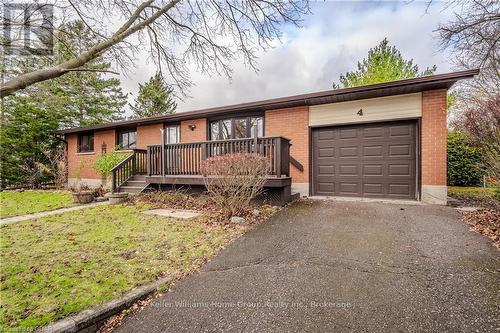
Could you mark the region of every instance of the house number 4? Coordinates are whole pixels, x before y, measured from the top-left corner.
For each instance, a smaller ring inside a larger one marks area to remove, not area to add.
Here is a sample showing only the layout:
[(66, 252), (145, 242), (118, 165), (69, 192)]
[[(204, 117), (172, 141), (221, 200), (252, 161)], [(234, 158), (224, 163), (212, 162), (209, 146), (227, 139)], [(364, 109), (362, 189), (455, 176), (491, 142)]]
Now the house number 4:
[(361, 109), (360, 108), (358, 112), (357, 110), (357, 115), (362, 116), (363, 116), (363, 110)]

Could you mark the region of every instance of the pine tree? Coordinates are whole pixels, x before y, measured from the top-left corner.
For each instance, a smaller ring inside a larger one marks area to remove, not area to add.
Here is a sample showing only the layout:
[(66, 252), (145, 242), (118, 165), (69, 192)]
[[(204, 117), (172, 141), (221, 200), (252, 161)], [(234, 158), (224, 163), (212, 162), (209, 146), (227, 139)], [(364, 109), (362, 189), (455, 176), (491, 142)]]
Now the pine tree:
[(172, 94), (172, 90), (164, 81), (159, 73), (157, 73), (149, 79), (149, 81), (143, 84), (139, 84), (139, 92), (134, 105), (130, 105), (134, 113), (132, 117), (135, 118), (142, 118), (162, 115), (175, 113), (178, 104), (173, 99)]
[[(2, 185), (17, 183), (31, 184), (35, 186), (41, 182), (48, 180), (48, 176), (39, 165), (47, 165), (47, 152), (55, 149), (62, 144), (53, 134), (55, 130), (66, 127), (83, 126), (117, 120), (122, 118), (122, 108), (126, 102), (126, 96), (122, 93), (119, 80), (115, 78), (105, 78), (101, 70), (108, 70), (111, 66), (98, 57), (85, 67), (97, 71), (80, 71), (67, 74), (56, 79), (44, 81), (3, 99), (0, 135), (0, 178)], [(54, 58), (66, 58), (72, 53), (78, 53), (88, 45), (93, 43), (83, 23), (77, 21), (62, 27), (65, 31), (56, 42)], [(25, 72), (31, 70), (28, 66), (33, 66), (36, 62), (26, 61), (9, 70)]]
[(426, 68), (423, 72), (419, 72), (418, 64), (414, 64), (413, 59), (406, 60), (402, 56), (399, 50), (394, 46), (390, 46), (387, 38), (384, 38), (378, 46), (369, 50), (368, 57), (359, 62), (357, 71), (349, 72), (340, 76), (340, 84), (333, 83), (333, 88), (336, 89), (379, 83), (422, 76), (431, 75), (436, 71), (436, 65), (430, 68)]

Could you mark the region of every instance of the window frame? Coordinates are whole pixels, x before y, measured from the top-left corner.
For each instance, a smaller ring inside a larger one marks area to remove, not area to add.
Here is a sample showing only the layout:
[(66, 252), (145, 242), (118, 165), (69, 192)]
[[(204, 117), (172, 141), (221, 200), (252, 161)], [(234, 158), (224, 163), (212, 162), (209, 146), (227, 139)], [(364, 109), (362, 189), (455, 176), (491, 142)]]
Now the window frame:
[[(89, 131), (91, 132), (83, 132), (78, 134), (77, 145), (77, 153), (93, 153), (95, 150), (95, 143), (94, 136), (95, 136), (93, 131)], [(89, 149), (87, 150), (83, 150), (82, 147), (82, 139), (85, 135), (89, 137)]]
[[(126, 128), (118, 128), (116, 131), (116, 137), (117, 149), (120, 150), (132, 150), (137, 148), (137, 128), (135, 127), (130, 127)], [(130, 146), (125, 147), (123, 146), (123, 142), (120, 142), (123, 133), (125, 133), (125, 132), (129, 133), (131, 132), (135, 132), (135, 143), (134, 147), (130, 147)]]
[[(164, 140), (165, 144), (174, 144), (181, 143), (181, 131), (180, 124), (178, 123), (173, 123), (171, 124), (164, 124)], [(168, 129), (171, 128), (176, 128), (177, 132), (177, 141), (179, 142), (173, 143), (169, 143), (168, 140)]]
[[(253, 137), (251, 119), (254, 118), (258, 118), (262, 119), (262, 136), (257, 137), (265, 137), (265, 119), (264, 115), (260, 114), (252, 114), (250, 115), (237, 115), (230, 117), (220, 117), (208, 120), (208, 124), (207, 135), (209, 141), (221, 141), (228, 140), (249, 139)], [(245, 119), (245, 123), (247, 135), (245, 138), (236, 138), (236, 130), (235, 121), (241, 119)], [(228, 139), (221, 138), (222, 136), (221, 126), (222, 122), (229, 120), (231, 122), (230, 131), (230, 138)], [(212, 123), (218, 123), (218, 138), (214, 139), (212, 136)]]

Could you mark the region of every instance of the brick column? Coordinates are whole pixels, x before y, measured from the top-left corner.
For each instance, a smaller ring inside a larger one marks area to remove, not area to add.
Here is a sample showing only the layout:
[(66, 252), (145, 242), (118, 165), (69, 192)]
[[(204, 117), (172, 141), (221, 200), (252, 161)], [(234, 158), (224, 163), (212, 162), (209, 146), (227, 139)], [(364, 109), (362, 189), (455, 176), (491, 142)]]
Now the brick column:
[(290, 154), (304, 166), (304, 171), (302, 172), (297, 169), (292, 165), (290, 165), (290, 171), (292, 179), (292, 192), (299, 192), (301, 196), (309, 195), (309, 106), (297, 107), (274, 110), (266, 111), (265, 116), (265, 137), (276, 136), (282, 136), (288, 138), (292, 144)]
[(446, 164), (447, 144), (447, 124), (446, 120), (447, 114), (447, 91), (444, 89), (440, 90), (424, 91), (422, 94), (422, 110), (421, 133), (421, 165), (422, 201), (427, 203), (442, 204), (446, 205), (447, 197), (447, 168)]

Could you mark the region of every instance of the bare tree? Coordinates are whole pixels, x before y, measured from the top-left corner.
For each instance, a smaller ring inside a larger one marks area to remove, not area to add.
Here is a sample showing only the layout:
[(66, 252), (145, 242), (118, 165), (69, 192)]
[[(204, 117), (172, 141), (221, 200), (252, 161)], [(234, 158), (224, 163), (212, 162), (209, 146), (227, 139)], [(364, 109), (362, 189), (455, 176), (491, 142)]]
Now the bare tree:
[(457, 109), (469, 109), (483, 99), (491, 98), (500, 93), (500, 2), (496, 0), (452, 0), (446, 5), (452, 7), (455, 12), (453, 20), (440, 25), (437, 31), (441, 41), (442, 48), (451, 51), (456, 66), (461, 69), (481, 68), (481, 74), (473, 80), (466, 80), (460, 83), (457, 87), (458, 96)]
[[(57, 8), (66, 15), (83, 21), (96, 37), (96, 44), (67, 61), (14, 77), (3, 84), (0, 89), (0, 97), (7, 96), (38, 82), (55, 78), (72, 71), (84, 71), (87, 63), (99, 56), (108, 56), (123, 70), (129, 68), (138, 52), (146, 50), (162, 75), (170, 78), (181, 91), (190, 86), (191, 83), (186, 63), (194, 63), (199, 71), (209, 74), (218, 74), (231, 75), (231, 62), (241, 56), (247, 65), (256, 70), (257, 50), (270, 48), (272, 40), (280, 37), (280, 25), (285, 24), (299, 25), (302, 15), (309, 12), (308, 0), (134, 0), (60, 0), (57, 4)], [(122, 22), (116, 29), (110, 29), (117, 23)]]

